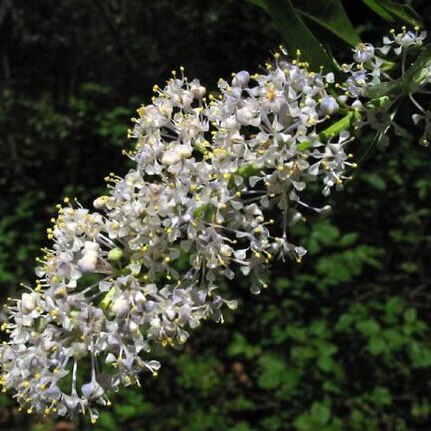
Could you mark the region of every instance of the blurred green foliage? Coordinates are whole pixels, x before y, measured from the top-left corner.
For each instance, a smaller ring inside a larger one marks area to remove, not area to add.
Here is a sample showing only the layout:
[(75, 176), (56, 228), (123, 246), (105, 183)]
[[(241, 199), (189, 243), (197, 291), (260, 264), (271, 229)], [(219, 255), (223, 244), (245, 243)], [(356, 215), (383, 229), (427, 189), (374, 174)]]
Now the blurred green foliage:
[[(103, 412), (94, 431), (113, 431), (124, 428), (149, 431), (411, 431), (431, 429), (431, 319), (431, 274), (429, 260), (431, 253), (431, 177), (429, 169), (430, 150), (418, 146), (414, 132), (391, 136), (389, 146), (374, 146), (370, 154), (371, 135), (351, 146), (357, 160), (368, 154), (344, 189), (332, 196), (334, 214), (324, 220), (310, 213), (308, 222), (296, 226), (291, 236), (310, 250), (302, 265), (291, 262), (276, 263), (270, 286), (258, 296), (251, 296), (245, 278), (229, 286), (233, 296), (241, 299), (241, 306), (221, 327), (209, 323), (195, 334), (183, 351), (167, 351), (159, 354), (164, 365), (158, 378), (145, 377), (141, 388), (126, 389), (113, 396), (113, 406)], [(4, 2), (0, 1), (0, 45), (2, 61), (0, 119), (0, 284), (4, 296), (17, 294), (20, 281), (31, 282), (35, 257), (45, 242), (43, 231), (53, 213), (53, 205), (66, 194), (76, 196), (87, 206), (103, 186), (102, 178), (110, 171), (125, 173), (128, 164), (119, 151), (126, 146), (125, 133), (134, 109), (149, 98), (152, 85), (169, 77), (170, 70), (184, 63), (189, 71), (213, 88), (218, 77), (243, 68), (256, 69), (279, 40), (264, 12), (244, 2), (229, 0), (224, 2), (191, 0), (186, 2), (162, 0), (150, 4), (136, 0), (86, 2), (82, 0)], [(2, 395), (0, 402), (1, 429), (43, 431), (91, 428), (88, 424), (46, 423), (39, 425), (18, 413), (14, 402)], [(373, 15), (351, 15), (350, 2), (343, 2), (353, 24), (370, 37), (382, 35)], [(424, 18), (431, 16), (427, 1), (412, 3)]]

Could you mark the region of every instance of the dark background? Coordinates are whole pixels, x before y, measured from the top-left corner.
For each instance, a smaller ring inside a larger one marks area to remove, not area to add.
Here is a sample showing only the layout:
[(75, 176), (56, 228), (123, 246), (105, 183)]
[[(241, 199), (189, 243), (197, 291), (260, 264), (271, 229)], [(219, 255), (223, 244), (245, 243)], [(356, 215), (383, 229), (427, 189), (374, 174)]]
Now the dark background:
[[(430, 209), (431, 192), (430, 149), (419, 147), (417, 133), (413, 130), (402, 138), (391, 134), (389, 146), (375, 146), (345, 188), (331, 197), (335, 214), (322, 220), (310, 213), (309, 223), (297, 226), (291, 236), (310, 250), (302, 266), (289, 262), (275, 266), (270, 288), (257, 297), (249, 294), (246, 279), (231, 285), (232, 295), (241, 299), (241, 307), (223, 326), (208, 324), (196, 332), (183, 352), (167, 351), (161, 359), (164, 365), (158, 378), (145, 381), (142, 389), (127, 389), (114, 397), (112, 410), (105, 410), (94, 429), (112, 431), (126, 427), (144, 431), (404, 431), (429, 430), (431, 409), (431, 277), (429, 261), (431, 256)], [(136, 108), (149, 101), (153, 85), (168, 80), (171, 70), (183, 65), (189, 78), (197, 77), (210, 89), (215, 89), (217, 80), (243, 68), (255, 72), (281, 40), (265, 13), (251, 4), (237, 0), (140, 1), (136, 0), (0, 0), (0, 285), (3, 298), (18, 295), (20, 281), (32, 282), (35, 257), (46, 243), (44, 232), (57, 204), (65, 195), (75, 196), (87, 206), (104, 187), (103, 176), (112, 171), (123, 175), (129, 167), (120, 150), (133, 145), (124, 137)], [(91, 429), (87, 423), (47, 422), (40, 418), (24, 416), (10, 398), (3, 394), (0, 400), (0, 428), (7, 430), (70, 430)], [(354, 1), (344, 1), (345, 8), (364, 40), (378, 42), (390, 26)], [(349, 55), (349, 48), (321, 32), (320, 37), (329, 38), (333, 54), (340, 59)], [(370, 144), (372, 137), (365, 134), (351, 149), (359, 161)], [(426, 0), (411, 2), (428, 26), (430, 21), (430, 7)]]

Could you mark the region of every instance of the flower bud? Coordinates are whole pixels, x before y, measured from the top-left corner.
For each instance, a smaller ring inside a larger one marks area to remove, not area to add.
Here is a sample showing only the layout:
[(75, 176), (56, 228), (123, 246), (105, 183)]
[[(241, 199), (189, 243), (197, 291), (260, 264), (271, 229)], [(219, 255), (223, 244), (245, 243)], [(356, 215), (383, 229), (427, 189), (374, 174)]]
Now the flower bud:
[(128, 325), (129, 327), (129, 331), (134, 334), (138, 333), (139, 331), (139, 325), (135, 322), (132, 320), (130, 320)]
[(85, 343), (77, 342), (73, 342), (71, 345), (71, 355), (76, 359), (80, 359), (85, 357), (87, 353), (87, 347)]
[(163, 155), (161, 161), (163, 165), (165, 165), (169, 166), (177, 163), (181, 161), (181, 155), (178, 151), (172, 150), (167, 150)]
[(118, 317), (123, 317), (128, 314), (130, 310), (130, 306), (129, 302), (125, 297), (121, 296), (116, 299), (113, 303), (111, 307), (111, 311)]
[(87, 252), (91, 252), (98, 253), (100, 249), (100, 245), (98, 243), (91, 241), (85, 241), (84, 246), (84, 254), (87, 254)]
[(92, 252), (87, 252), (89, 253), (85, 253), (83, 257), (77, 261), (78, 266), (82, 273), (92, 272), (96, 269), (98, 256), (96, 253)]
[(234, 86), (238, 86), (242, 88), (246, 87), (250, 79), (250, 76), (249, 72), (245, 71), (239, 71), (235, 76), (232, 81), (232, 83)]
[(99, 209), (103, 209), (105, 206), (108, 198), (106, 197), (108, 196), (101, 196), (97, 198), (93, 201), (93, 204), (94, 208)]
[(222, 244), (220, 248), (220, 255), (224, 257), (228, 257), (232, 255), (233, 250), (232, 247), (229, 246), (225, 244)]
[(82, 393), (84, 397), (90, 400), (97, 399), (103, 396), (104, 392), (103, 388), (95, 381), (90, 381), (92, 382), (82, 385), (81, 390)]
[(190, 146), (186, 145), (180, 145), (175, 148), (175, 151), (179, 154), (182, 159), (188, 158), (191, 156), (192, 152), (192, 150)]
[(108, 253), (107, 259), (110, 261), (114, 261), (112, 262), (118, 261), (122, 258), (123, 254), (123, 252), (120, 248), (116, 247), (116, 248), (111, 249)]
[(195, 99), (200, 99), (205, 96), (206, 92), (206, 88), (204, 86), (196, 85), (192, 85), (191, 88), (192, 93)]
[(25, 314), (29, 314), (30, 313), (36, 308), (37, 305), (36, 296), (28, 293), (24, 293), (22, 296), (21, 303), (22, 312)]
[(323, 216), (329, 216), (333, 211), (331, 206), (330, 205), (326, 205), (320, 210), (320, 214)]
[(168, 319), (173, 320), (175, 317), (176, 316), (176, 312), (171, 308), (167, 308), (165, 311), (165, 313), (168, 318)]
[(330, 115), (337, 111), (339, 108), (339, 106), (337, 102), (334, 97), (330, 96), (324, 96), (322, 101), (320, 105), (320, 107), (322, 115)]

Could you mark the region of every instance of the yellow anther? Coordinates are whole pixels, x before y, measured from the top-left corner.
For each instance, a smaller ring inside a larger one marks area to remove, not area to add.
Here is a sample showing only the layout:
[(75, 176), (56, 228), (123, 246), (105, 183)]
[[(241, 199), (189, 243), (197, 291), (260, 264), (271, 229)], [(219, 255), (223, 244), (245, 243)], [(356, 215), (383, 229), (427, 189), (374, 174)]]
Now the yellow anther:
[(274, 90), (273, 89), (269, 89), (266, 94), (267, 99), (271, 102), (273, 102), (275, 100), (276, 96), (276, 94)]

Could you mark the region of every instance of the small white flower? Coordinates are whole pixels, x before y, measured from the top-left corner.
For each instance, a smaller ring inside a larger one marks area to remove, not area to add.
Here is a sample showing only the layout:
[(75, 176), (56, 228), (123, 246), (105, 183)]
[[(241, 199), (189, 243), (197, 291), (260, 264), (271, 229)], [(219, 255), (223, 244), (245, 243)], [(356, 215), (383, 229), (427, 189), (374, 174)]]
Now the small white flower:
[(30, 313), (36, 308), (37, 304), (37, 300), (36, 295), (27, 293), (23, 293), (21, 300), (21, 305), (22, 311), (25, 315)]

